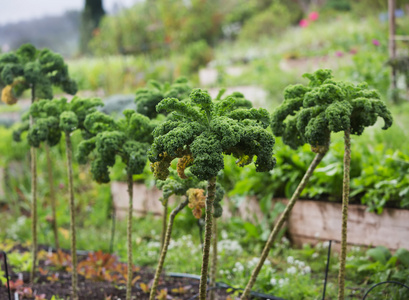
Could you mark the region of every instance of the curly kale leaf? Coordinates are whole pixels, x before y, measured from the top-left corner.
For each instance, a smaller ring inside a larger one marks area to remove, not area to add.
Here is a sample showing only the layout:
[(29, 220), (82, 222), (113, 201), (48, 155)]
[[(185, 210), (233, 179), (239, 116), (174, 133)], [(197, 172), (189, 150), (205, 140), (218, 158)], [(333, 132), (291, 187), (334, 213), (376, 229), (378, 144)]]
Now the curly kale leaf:
[(271, 127), (274, 135), (283, 137), (283, 142), (295, 149), (308, 142), (312, 147), (313, 151), (324, 151), (328, 148), (331, 132), (350, 130), (352, 134), (360, 135), (366, 127), (374, 125), (378, 117), (383, 118), (385, 123), (383, 129), (389, 128), (392, 124), (392, 116), (385, 104), (380, 99), (379, 93), (374, 90), (369, 90), (366, 83), (355, 84), (343, 81), (337, 81), (333, 78), (331, 70), (326, 69), (303, 75), (311, 81), (306, 87), (300, 84), (287, 87), (284, 92), (284, 101), (275, 111), (272, 115)]
[(268, 112), (263, 109), (246, 109), (244, 105), (236, 105), (237, 97), (230, 96), (222, 100), (217, 99), (213, 101), (208, 93), (200, 89), (196, 89), (191, 94), (189, 99), (183, 101), (173, 98), (168, 98), (161, 101), (157, 106), (158, 111), (162, 109), (173, 111), (172, 117), (168, 119), (154, 131), (154, 139), (148, 156), (153, 165), (153, 169), (156, 170), (155, 176), (161, 175), (161, 179), (170, 173), (163, 170), (169, 166), (171, 161), (175, 158), (183, 159), (181, 165), (185, 165), (185, 159), (189, 156), (190, 171), (201, 180), (208, 180), (217, 175), (220, 170), (224, 168), (223, 154), (231, 154), (239, 158), (239, 165), (243, 166), (252, 162), (254, 157), (257, 156), (255, 163), (257, 171), (270, 171), (274, 166), (275, 162), (273, 155), (274, 138), (266, 129), (270, 121)]

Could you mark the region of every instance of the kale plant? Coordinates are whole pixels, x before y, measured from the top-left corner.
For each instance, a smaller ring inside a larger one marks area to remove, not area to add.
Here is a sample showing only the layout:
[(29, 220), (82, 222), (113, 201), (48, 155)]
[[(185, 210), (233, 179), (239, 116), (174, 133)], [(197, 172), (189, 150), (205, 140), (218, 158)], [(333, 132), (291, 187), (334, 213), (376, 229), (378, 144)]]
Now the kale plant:
[[(312, 149), (317, 155), (297, 189), (289, 205), (271, 234), (268, 242), (263, 252), (261, 260), (265, 259), (281, 224), (289, 213), (299, 194), (306, 184), (305, 178), (310, 176), (313, 170), (322, 158), (328, 148), (331, 132), (338, 132), (343, 131), (345, 143), (343, 198), (342, 213), (343, 217), (339, 280), (339, 292), (338, 299), (344, 299), (344, 288), (347, 222), (347, 213), (349, 197), (350, 144), (350, 134), (361, 135), (366, 127), (374, 125), (379, 117), (385, 119), (383, 129), (389, 128), (392, 124), (392, 117), (384, 102), (380, 100), (380, 94), (374, 90), (369, 90), (366, 83), (355, 84), (343, 81), (337, 81), (333, 78), (331, 70), (326, 69), (303, 75), (311, 81), (307, 86), (301, 84), (288, 87), (285, 91), (285, 99), (283, 104), (277, 109), (273, 115), (271, 126), (275, 135), (281, 135), (285, 143), (295, 148), (307, 142), (311, 145)], [(253, 272), (252, 276), (241, 299), (247, 299), (260, 268), (259, 265)]]
[(275, 161), (273, 154), (274, 139), (271, 133), (266, 130), (270, 122), (270, 117), (266, 109), (257, 109), (235, 108), (235, 97), (228, 97), (222, 100), (213, 101), (208, 93), (200, 89), (192, 90), (189, 99), (183, 101), (173, 98), (166, 98), (157, 105), (157, 111), (164, 111), (172, 112), (167, 120), (156, 128), (153, 133), (154, 140), (149, 153), (149, 158), (152, 163), (152, 169), (156, 178), (164, 180), (169, 176), (169, 167), (173, 159), (179, 158), (179, 164), (190, 168), (191, 173), (199, 179), (207, 181), (206, 213), (205, 238), (200, 287), (200, 300), (204, 300), (206, 296), (206, 291), (210, 246), (212, 235), (213, 204), (216, 192), (216, 177), (219, 171), (224, 168), (223, 154), (232, 155), (237, 158), (237, 164), (241, 167), (252, 163), (255, 156), (257, 157), (254, 163), (258, 172), (270, 171), (274, 167)]
[(99, 112), (88, 115), (84, 122), (87, 133), (93, 135), (90, 139), (82, 141), (79, 145), (78, 154), (78, 159), (80, 163), (86, 163), (89, 156), (91, 155), (91, 172), (94, 180), (99, 183), (108, 183), (110, 180), (110, 168), (115, 165), (117, 156), (126, 166), (129, 201), (127, 231), (128, 269), (126, 299), (130, 300), (133, 276), (132, 253), (132, 233), (133, 195), (133, 175), (142, 173), (147, 161), (147, 152), (152, 139), (152, 133), (154, 125), (149, 118), (138, 113), (132, 110), (124, 110), (124, 118), (115, 121), (112, 117)]

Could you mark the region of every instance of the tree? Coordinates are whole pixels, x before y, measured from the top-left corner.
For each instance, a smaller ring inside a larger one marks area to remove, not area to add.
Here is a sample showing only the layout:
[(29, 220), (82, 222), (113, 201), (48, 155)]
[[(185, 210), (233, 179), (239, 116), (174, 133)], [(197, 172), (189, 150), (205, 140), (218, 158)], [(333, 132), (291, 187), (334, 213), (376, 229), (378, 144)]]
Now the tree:
[[(162, 272), (164, 263), (169, 245), (174, 221), (178, 213), (187, 206), (191, 208), (194, 216), (199, 219), (205, 206), (205, 194), (206, 182), (197, 180), (189, 171), (187, 175), (184, 173), (187, 166), (181, 159), (177, 166), (177, 172), (172, 170), (171, 176), (163, 181), (159, 179), (156, 183), (157, 187), (163, 191), (162, 203), (167, 201), (173, 195), (184, 196), (187, 198), (179, 204), (171, 213), (169, 217), (169, 223), (166, 229), (166, 233), (164, 239), (160, 257), (150, 293), (150, 300), (154, 300), (156, 295), (159, 279)], [(224, 191), (220, 184), (217, 183), (216, 188), (216, 195), (215, 202), (218, 203), (224, 198)], [(217, 206), (218, 210), (214, 212), (214, 217), (218, 218), (221, 216), (222, 212), (221, 206)]]
[[(53, 95), (52, 86), (59, 86), (65, 93), (74, 94), (77, 92), (77, 84), (69, 77), (68, 68), (63, 59), (59, 54), (54, 53), (47, 49), (37, 50), (32, 44), (25, 44), (14, 52), (7, 53), (0, 55), (0, 86), (4, 86), (2, 93), (2, 100), (9, 104), (13, 104), (17, 102), (17, 98), (24, 90), (31, 89), (31, 103), (33, 104), (36, 99), (52, 99)], [(36, 269), (37, 251), (37, 175), (36, 152), (35, 147), (31, 147), (31, 168), (32, 180), (31, 184), (32, 204), (32, 258), (33, 256), (30, 278), (33, 282)], [(30, 127), (34, 126), (34, 119), (30, 116)]]
[(173, 159), (177, 158), (185, 164), (190, 167), (190, 171), (200, 180), (208, 181), (205, 214), (205, 237), (200, 286), (200, 300), (205, 300), (210, 246), (212, 235), (213, 205), (216, 194), (216, 176), (224, 167), (223, 154), (232, 155), (238, 158), (237, 165), (242, 166), (252, 163), (254, 156), (258, 156), (255, 162), (256, 171), (260, 172), (269, 171), (274, 167), (275, 161), (272, 155), (274, 140), (273, 135), (266, 130), (270, 121), (268, 112), (264, 109), (254, 109), (235, 108), (235, 98), (231, 97), (218, 101), (213, 101), (208, 93), (197, 88), (190, 95), (190, 99), (183, 101), (173, 98), (166, 98), (157, 105), (157, 111), (163, 110), (172, 112), (167, 121), (158, 126), (153, 132), (154, 140), (149, 153), (149, 158), (152, 163), (155, 177), (164, 180), (169, 176), (169, 167)]
[(89, 52), (89, 41), (92, 39), (94, 31), (97, 29), (102, 18), (105, 14), (103, 7), (103, 0), (85, 0), (85, 6), (82, 14), (81, 27), (81, 34), (80, 47), (81, 53), (85, 54)]
[[(361, 135), (366, 127), (374, 125), (379, 117), (383, 118), (385, 123), (383, 129), (389, 128), (392, 124), (392, 116), (384, 102), (380, 100), (380, 94), (374, 90), (369, 90), (366, 82), (355, 85), (349, 82), (333, 80), (332, 70), (324, 69), (311, 74), (303, 75), (311, 81), (307, 87), (300, 85), (295, 86), (286, 91), (286, 104), (277, 110), (276, 116), (273, 120), (272, 126), (275, 131), (281, 133), (288, 144), (294, 147), (308, 141), (314, 151), (318, 153), (315, 162), (321, 151), (327, 148), (331, 132), (338, 132), (343, 131), (345, 143), (342, 216), (343, 216), (341, 246), (338, 299), (344, 299), (344, 288), (345, 266), (347, 235), (347, 218), (349, 195), (349, 175), (351, 151), (350, 146), (350, 134)], [(284, 126), (282, 122), (288, 115), (295, 115)], [(251, 278), (248, 287), (254, 282), (255, 278)], [(306, 173), (311, 171), (314, 161)], [(258, 276), (255, 271), (252, 276)], [(244, 292), (242, 299), (246, 296)]]
[(95, 111), (96, 107), (103, 105), (100, 99), (85, 99), (74, 97), (68, 104), (65, 98), (49, 100), (41, 100), (33, 104), (30, 109), (30, 115), (37, 121), (30, 129), (28, 133), (28, 142), (35, 147), (39, 146), (41, 142), (48, 142), (52, 144), (57, 144), (64, 133), (65, 135), (67, 163), (67, 170), (69, 185), (70, 226), (71, 244), (72, 272), (72, 297), (74, 300), (78, 299), (78, 289), (76, 243), (75, 216), (75, 209), (73, 185), (72, 154), (72, 149), (71, 136), (72, 132), (78, 129), (84, 130), (84, 122), (87, 115)]
[(128, 270), (126, 299), (131, 300), (131, 293), (133, 277), (132, 250), (132, 233), (133, 197), (133, 175), (142, 173), (147, 161), (147, 153), (152, 137), (151, 133), (154, 127), (153, 123), (147, 117), (137, 113), (132, 110), (125, 110), (123, 113), (125, 117), (117, 121), (111, 117), (100, 112), (96, 112), (88, 116), (85, 121), (85, 127), (93, 137), (80, 143), (78, 153), (78, 159), (80, 163), (86, 163), (88, 156), (92, 153), (91, 173), (95, 181), (99, 183), (107, 183), (110, 181), (109, 168), (114, 166), (116, 162), (116, 157), (119, 157), (126, 166), (129, 201), (127, 231), (127, 241), (128, 253), (127, 262)]

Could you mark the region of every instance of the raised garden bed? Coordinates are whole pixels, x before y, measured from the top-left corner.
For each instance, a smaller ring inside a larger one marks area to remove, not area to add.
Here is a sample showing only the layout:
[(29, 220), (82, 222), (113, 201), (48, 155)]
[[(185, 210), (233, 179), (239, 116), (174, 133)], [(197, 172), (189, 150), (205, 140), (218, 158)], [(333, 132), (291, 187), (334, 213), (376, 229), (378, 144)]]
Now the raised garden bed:
[[(385, 208), (382, 214), (368, 212), (366, 206), (354, 204), (350, 204), (348, 220), (348, 243), (352, 245), (371, 246), (378, 246), (382, 245), (392, 250), (403, 248), (409, 249), (409, 241), (406, 236), (409, 231), (409, 210)], [(331, 240), (337, 242), (341, 240), (341, 204), (321, 201), (301, 200), (295, 206), (288, 221), (288, 229), (293, 242), (298, 245), (305, 243), (314, 243)], [(164, 212), (159, 199), (162, 193), (156, 188), (149, 189), (143, 184), (134, 184), (134, 206), (135, 214), (141, 216), (149, 212), (159, 216)], [(254, 197), (248, 197), (240, 205), (236, 212), (229, 211), (228, 198), (224, 199), (224, 210), (223, 217), (227, 218), (236, 215), (251, 222), (256, 222), (256, 219), (262, 218), (263, 213)], [(127, 206), (126, 201), (126, 183), (118, 182), (112, 182), (111, 190), (118, 217), (124, 217)], [(274, 199), (275, 202), (280, 201), (286, 204), (288, 199)], [(336, 251), (338, 243), (335, 243), (334, 247)], [(171, 204), (174, 203), (175, 199), (171, 199)]]

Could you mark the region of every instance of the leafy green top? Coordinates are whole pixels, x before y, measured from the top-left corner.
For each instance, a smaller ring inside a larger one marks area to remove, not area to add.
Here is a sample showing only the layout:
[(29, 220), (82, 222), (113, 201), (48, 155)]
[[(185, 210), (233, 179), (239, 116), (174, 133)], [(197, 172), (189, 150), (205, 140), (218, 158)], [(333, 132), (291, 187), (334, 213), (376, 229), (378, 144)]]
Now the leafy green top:
[(188, 97), (192, 89), (189, 84), (187, 79), (183, 77), (179, 77), (173, 84), (165, 83), (163, 85), (156, 81), (152, 80), (148, 82), (147, 88), (141, 88), (137, 90), (136, 95), (135, 101), (136, 105), (136, 111), (152, 119), (156, 117), (158, 113), (156, 110), (156, 106), (162, 99), (170, 97), (175, 98), (182, 100)]
[(86, 129), (93, 137), (80, 143), (78, 149), (78, 159), (80, 163), (86, 163), (89, 155), (93, 153), (91, 168), (91, 172), (95, 181), (99, 183), (106, 183), (110, 181), (109, 172), (109, 168), (115, 165), (117, 155), (126, 165), (127, 173), (131, 175), (142, 173), (147, 161), (147, 152), (152, 139), (153, 124), (147, 117), (137, 113), (132, 110), (125, 110), (123, 113), (125, 117), (119, 120), (115, 120), (111, 117), (100, 112), (95, 112), (87, 116), (84, 123)]
[(352, 134), (361, 135), (365, 127), (374, 125), (378, 117), (383, 118), (385, 123), (383, 129), (389, 128), (392, 124), (392, 118), (391, 114), (377, 91), (368, 89), (366, 82), (356, 85), (349, 82), (333, 80), (332, 71), (328, 69), (321, 69), (312, 74), (303, 74), (311, 82), (306, 86), (301, 84), (291, 85), (284, 90), (284, 101), (275, 111), (272, 115), (271, 127), (275, 136), (282, 136), (284, 143), (295, 149), (306, 143), (311, 144), (313, 152), (321, 152), (328, 148), (331, 132), (350, 130)]
[(273, 154), (274, 138), (266, 129), (270, 122), (269, 113), (264, 109), (257, 109), (237, 108), (235, 97), (231, 96), (221, 100), (213, 101), (207, 91), (196, 89), (190, 94), (190, 98), (183, 101), (173, 98), (166, 98), (157, 105), (157, 111), (165, 110), (172, 112), (167, 120), (154, 130), (154, 140), (149, 155), (155, 177), (164, 180), (169, 174), (168, 169), (172, 160), (177, 157), (182, 159), (184, 167), (191, 166), (190, 171), (201, 180), (208, 180), (216, 175), (220, 170), (224, 168), (223, 153), (232, 155), (238, 158), (238, 165), (242, 166), (252, 163), (254, 155), (258, 157), (255, 162), (257, 172), (268, 171), (274, 167), (275, 161)]
[(0, 83), (5, 86), (1, 97), (5, 97), (4, 101), (13, 103), (14, 97), (13, 92), (18, 94), (26, 89), (34, 87), (35, 97), (41, 99), (52, 99), (53, 95), (52, 86), (59, 86), (64, 91), (70, 94), (75, 94), (77, 91), (77, 84), (69, 77), (68, 68), (61, 55), (54, 53), (48, 49), (38, 50), (31, 44), (25, 44), (14, 52), (7, 53), (0, 55)]
[(85, 117), (96, 110), (96, 107), (104, 105), (100, 99), (83, 99), (75, 96), (69, 103), (65, 98), (49, 100), (40, 100), (32, 104), (29, 112), (36, 122), (29, 128), (28, 123), (23, 123), (23, 126), (13, 133), (13, 138), (17, 141), (21, 140), (21, 134), (24, 130), (28, 130), (27, 138), (30, 145), (35, 147), (39, 147), (41, 142), (47, 142), (51, 147), (59, 143), (62, 133), (71, 134), (74, 130), (79, 129), (83, 131), (83, 135), (88, 136), (91, 134), (86, 131), (84, 125)]

